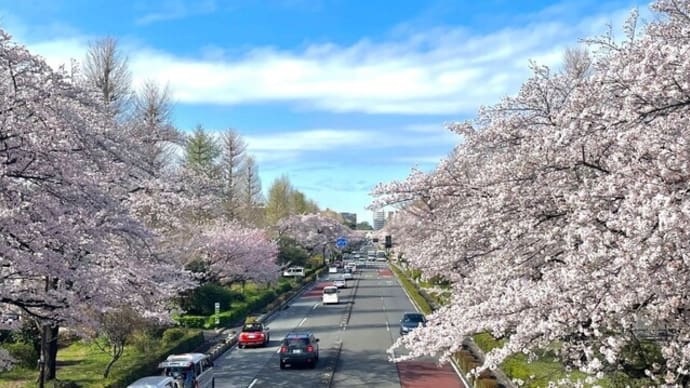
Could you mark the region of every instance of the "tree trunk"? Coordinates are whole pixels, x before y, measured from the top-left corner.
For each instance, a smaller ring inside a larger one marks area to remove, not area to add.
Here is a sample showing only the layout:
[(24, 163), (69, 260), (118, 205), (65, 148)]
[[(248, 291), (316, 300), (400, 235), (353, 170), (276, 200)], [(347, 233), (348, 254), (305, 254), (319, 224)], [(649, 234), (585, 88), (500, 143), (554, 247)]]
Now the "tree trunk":
[(57, 339), (59, 326), (48, 323), (43, 323), (41, 327), (41, 344), (39, 364), (39, 387), (43, 387), (46, 381), (56, 378), (56, 359), (58, 347)]
[(110, 372), (112, 367), (116, 361), (120, 358), (122, 354), (124, 349), (124, 345), (121, 345), (117, 344), (112, 346), (113, 354), (113, 356), (107, 365), (103, 375), (104, 378), (107, 378)]
[(51, 325), (48, 330), (49, 334), (49, 338), (48, 345), (46, 363), (47, 380), (55, 379), (56, 377), (57, 358), (58, 348), (58, 339), (59, 325)]

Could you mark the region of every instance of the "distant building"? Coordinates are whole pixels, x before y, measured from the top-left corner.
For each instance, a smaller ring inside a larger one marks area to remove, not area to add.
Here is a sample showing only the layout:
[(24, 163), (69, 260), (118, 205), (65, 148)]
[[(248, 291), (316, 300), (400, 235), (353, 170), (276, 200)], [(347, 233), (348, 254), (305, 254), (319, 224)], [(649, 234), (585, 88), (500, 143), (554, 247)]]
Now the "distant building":
[(373, 221), (374, 225), (373, 226), (374, 230), (379, 230), (383, 228), (385, 224), (386, 219), (385, 218), (385, 213), (383, 210), (379, 210), (374, 212), (374, 216)]
[(343, 217), (346, 225), (352, 229), (356, 229), (357, 223), (357, 214), (355, 213), (351, 213), (343, 212), (339, 214)]

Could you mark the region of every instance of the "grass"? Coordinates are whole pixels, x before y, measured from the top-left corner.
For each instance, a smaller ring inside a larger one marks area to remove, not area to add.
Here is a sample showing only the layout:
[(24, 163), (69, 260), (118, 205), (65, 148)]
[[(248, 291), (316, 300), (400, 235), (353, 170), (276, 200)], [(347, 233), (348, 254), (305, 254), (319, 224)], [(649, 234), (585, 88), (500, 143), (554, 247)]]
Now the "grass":
[(395, 265), (390, 266), (402, 284), (403, 286), (415, 303), (424, 314), (429, 314), (433, 311), (428, 301), (419, 293), (419, 291), (412, 281), (408, 277), (406, 274)]
[[(58, 367), (56, 375), (58, 381), (75, 381), (81, 386), (86, 387), (101, 388), (114, 381), (132, 367), (145, 360), (145, 355), (130, 347), (126, 348), (122, 358), (115, 363), (108, 379), (103, 379), (103, 372), (110, 359), (109, 355), (103, 352), (94, 345), (79, 341), (59, 350), (58, 355)], [(0, 387), (35, 387), (38, 371), (24, 368), (17, 368), (0, 374)], [(52, 382), (47, 385), (52, 387)]]
[[(133, 346), (127, 346), (122, 356), (112, 367), (108, 378), (103, 378), (103, 372), (110, 359), (110, 355), (102, 351), (93, 343), (85, 341), (78, 341), (58, 350), (58, 365), (56, 373), (56, 382), (70, 381), (77, 383), (80, 387), (89, 388), (102, 388), (118, 382), (121, 378), (127, 378), (132, 371), (144, 364), (159, 361), (161, 353), (176, 346), (194, 335), (198, 335), (198, 331), (192, 330), (178, 341), (164, 345), (160, 342), (148, 352), (141, 352)], [(14, 368), (14, 369), (0, 373), (0, 388), (24, 388), (35, 387), (38, 371), (34, 369), (22, 368)], [(46, 383), (47, 388), (53, 386), (53, 381)]]

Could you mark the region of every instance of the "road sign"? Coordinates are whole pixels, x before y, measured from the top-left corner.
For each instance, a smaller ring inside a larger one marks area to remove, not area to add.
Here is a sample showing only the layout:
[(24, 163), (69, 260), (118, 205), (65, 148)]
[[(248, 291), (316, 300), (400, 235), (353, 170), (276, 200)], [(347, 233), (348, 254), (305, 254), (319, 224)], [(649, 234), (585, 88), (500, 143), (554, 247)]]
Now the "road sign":
[(347, 239), (344, 237), (339, 237), (336, 241), (336, 247), (340, 249), (344, 248), (347, 244)]
[(220, 304), (219, 302), (215, 302), (214, 304), (215, 316), (215, 325), (219, 325), (220, 323), (220, 319), (218, 313), (219, 315), (220, 309)]

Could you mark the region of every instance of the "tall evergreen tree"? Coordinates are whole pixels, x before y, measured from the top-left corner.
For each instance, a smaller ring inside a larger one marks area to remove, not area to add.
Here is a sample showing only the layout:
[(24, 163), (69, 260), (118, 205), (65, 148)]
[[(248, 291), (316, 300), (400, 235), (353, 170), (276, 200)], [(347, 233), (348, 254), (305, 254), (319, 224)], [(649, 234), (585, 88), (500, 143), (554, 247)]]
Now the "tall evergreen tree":
[(241, 205), (240, 198), (241, 197), (240, 190), (246, 155), (246, 144), (239, 134), (234, 129), (228, 129), (222, 134), (221, 154), (221, 158), (219, 166), (221, 175), (223, 182), (223, 205), (225, 216), (231, 220), (239, 218), (239, 214)]
[(215, 163), (221, 152), (220, 148), (216, 140), (211, 137), (204, 129), (201, 125), (197, 125), (192, 135), (187, 138), (185, 146), (185, 158), (184, 162), (185, 166), (191, 169), (204, 172), (208, 176), (216, 176), (217, 170)]
[(240, 182), (240, 199), (242, 218), (245, 222), (258, 226), (263, 224), (263, 215), (261, 208), (265, 201), (262, 191), (262, 187), (259, 175), (259, 169), (253, 156), (247, 156), (244, 164)]

